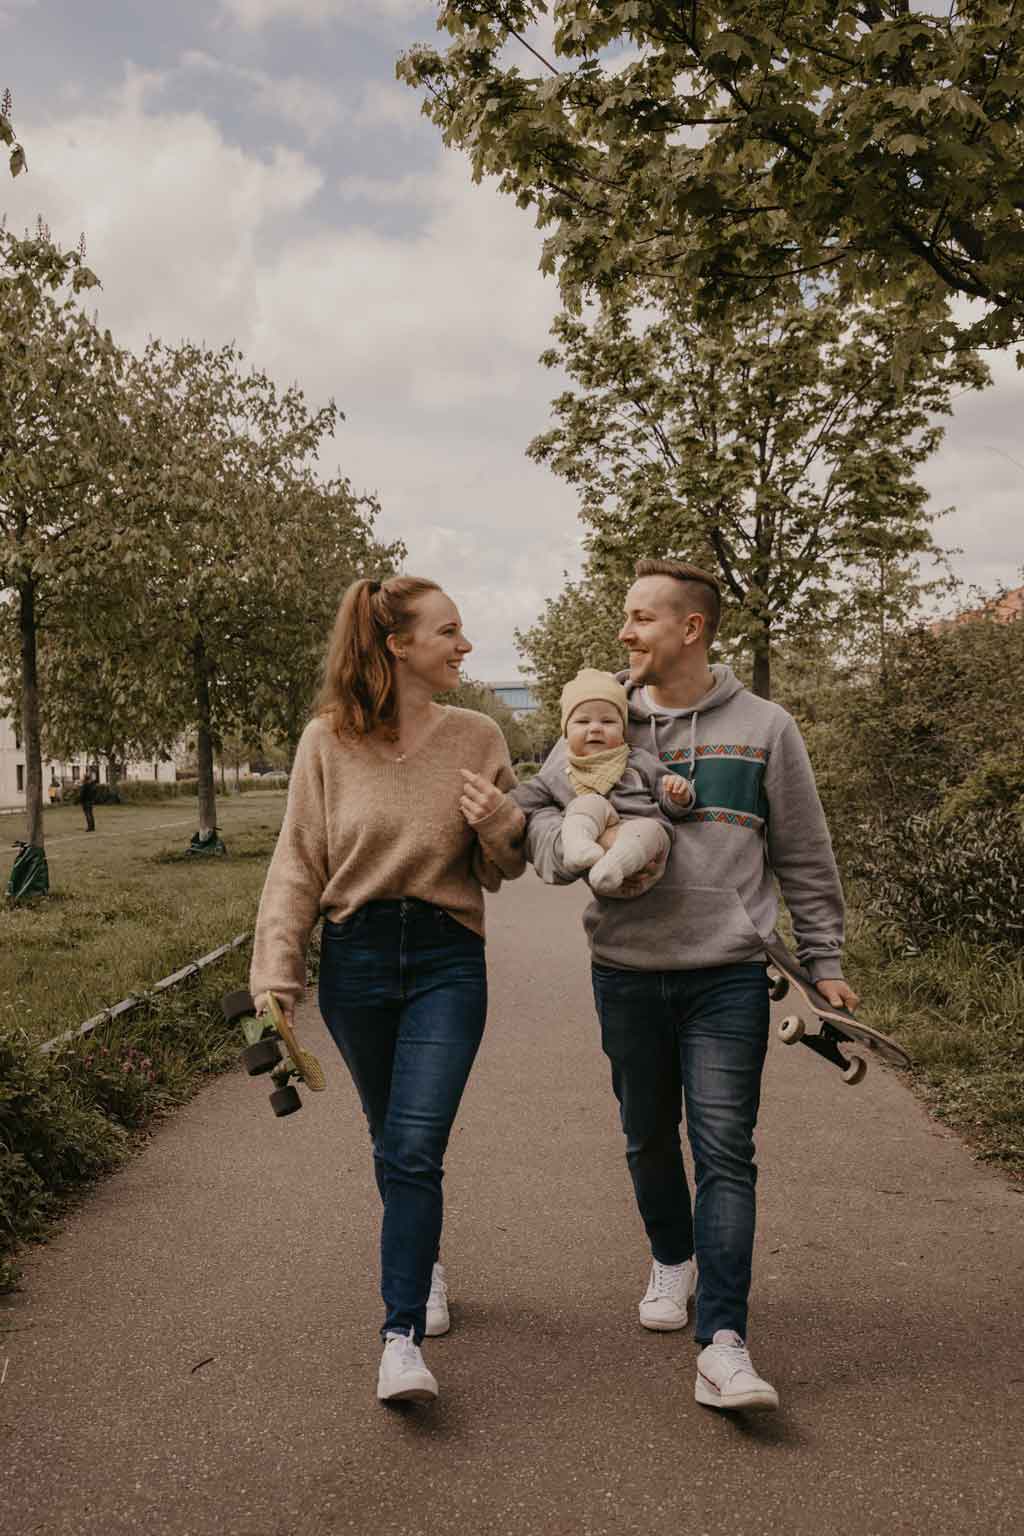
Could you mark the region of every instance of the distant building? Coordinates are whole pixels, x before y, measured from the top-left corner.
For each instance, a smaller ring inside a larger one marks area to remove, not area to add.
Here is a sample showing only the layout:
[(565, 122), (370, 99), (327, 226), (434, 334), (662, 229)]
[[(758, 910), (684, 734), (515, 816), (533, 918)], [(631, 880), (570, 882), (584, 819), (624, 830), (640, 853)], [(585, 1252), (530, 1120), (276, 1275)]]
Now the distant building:
[(992, 619), (1002, 623), (1008, 623), (1024, 619), (1024, 586), (1009, 591), (978, 608), (967, 610), (950, 618), (937, 620), (928, 626), (932, 633), (939, 634), (961, 625), (980, 619)]
[[(17, 729), (12, 721), (0, 715), (0, 807), (13, 807), (24, 806), (26, 776), (25, 755)], [(48, 785), (54, 777), (59, 783), (65, 775), (68, 782), (78, 782), (85, 770), (86, 764), (84, 755), (67, 762), (43, 759), (43, 787), (45, 796)]]
[[(26, 801), (26, 758), (19, 731), (13, 721), (0, 715), (0, 808), (23, 808)], [(97, 765), (94, 757), (81, 751), (65, 759), (43, 758), (43, 795), (46, 802), (50, 785), (54, 782), (63, 789), (78, 784), (89, 767)], [(130, 780), (147, 780), (161, 782), (174, 782), (178, 775), (174, 761), (131, 761), (124, 766), (124, 777)]]
[(518, 719), (540, 710), (540, 701), (532, 684), (523, 680), (507, 682), (493, 682), (486, 685)]

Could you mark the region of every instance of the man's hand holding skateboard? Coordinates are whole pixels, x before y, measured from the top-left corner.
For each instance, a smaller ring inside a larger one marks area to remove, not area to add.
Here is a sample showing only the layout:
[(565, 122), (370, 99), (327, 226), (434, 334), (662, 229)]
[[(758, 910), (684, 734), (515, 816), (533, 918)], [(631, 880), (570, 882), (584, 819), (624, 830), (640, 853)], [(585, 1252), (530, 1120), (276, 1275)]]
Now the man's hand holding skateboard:
[[(620, 898), (630, 898), (644, 894), (663, 876), (670, 850), (666, 850), (664, 854), (637, 874), (625, 880), (619, 891), (612, 894)], [(845, 980), (833, 978), (821, 980), (816, 983), (817, 989), (833, 1008), (844, 1008), (853, 1013), (861, 998)], [(613, 845), (619, 829), (615, 827), (604, 832), (597, 840), (606, 850)]]
[(860, 1000), (859, 995), (844, 981), (840, 979), (819, 980), (816, 984), (817, 989), (829, 1004), (835, 1007), (847, 1008), (851, 1013), (855, 1010)]

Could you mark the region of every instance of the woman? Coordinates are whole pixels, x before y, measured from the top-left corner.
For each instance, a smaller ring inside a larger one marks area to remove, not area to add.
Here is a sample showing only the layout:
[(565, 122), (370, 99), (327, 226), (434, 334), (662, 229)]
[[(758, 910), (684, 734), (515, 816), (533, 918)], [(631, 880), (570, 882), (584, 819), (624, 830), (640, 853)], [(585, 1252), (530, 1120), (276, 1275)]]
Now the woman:
[(301, 738), (291, 775), (287, 810), (261, 898), (249, 985), (260, 1007), (272, 991), (290, 1013), (304, 990), (306, 947), (314, 922), (324, 914), (318, 1001), (326, 1023), (352, 1075), (369, 1125), (383, 1211), (381, 1288), (386, 1311), (377, 1398), (386, 1402), (435, 1399), (439, 1389), (419, 1350), (424, 1334), (444, 1333), (449, 1325), (443, 1268), (440, 1264), (443, 1154), (484, 1027), (487, 1003), (483, 892), (523, 873), (523, 813), (502, 793), (516, 782), (497, 724), (482, 714), (438, 705), (432, 696), (455, 686), (469, 645), (454, 603), (433, 581), (395, 576), (384, 582), (358, 580), (345, 593), (330, 641), (318, 711)]

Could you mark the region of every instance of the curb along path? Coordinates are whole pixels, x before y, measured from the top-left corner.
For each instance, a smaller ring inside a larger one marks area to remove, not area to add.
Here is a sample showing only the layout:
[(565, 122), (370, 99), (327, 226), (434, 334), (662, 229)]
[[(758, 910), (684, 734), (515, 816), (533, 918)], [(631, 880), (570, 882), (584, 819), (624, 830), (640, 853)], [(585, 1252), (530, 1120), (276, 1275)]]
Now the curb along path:
[(772, 1045), (759, 1137), (760, 1215), (750, 1338), (756, 1363), (783, 1395), (778, 1416), (719, 1416), (694, 1405), (692, 1336), (646, 1334), (635, 1321), (648, 1267), (590, 997), (578, 891), (548, 891), (530, 874), (489, 902), (492, 1005), (488, 1033), (448, 1155), (446, 1253), (454, 1303), (452, 1334), (424, 1346), (443, 1393), (435, 1408), (387, 1412), (374, 1402), (380, 1309), (376, 1289), (377, 1220), (368, 1141), (351, 1085), (311, 1002), (300, 1017), (300, 1032), (327, 1068), (328, 1092), (305, 1096), (302, 1114), (275, 1122), (262, 1083), (235, 1071), (215, 1081), (159, 1131), (141, 1156), (100, 1187), (49, 1246), (27, 1253), (22, 1292), (0, 1303), (0, 1433), (5, 1474), (0, 1496), (2, 1535), (326, 1536), (330, 1531), (392, 1536), (654, 1536), (699, 1533), (1008, 1533), (1018, 1529), (1024, 1491), (1019, 1414), (1024, 1375), (1017, 1339), (1024, 1270), (1024, 1199), (930, 1121), (897, 1076), (873, 1065), (862, 1087), (849, 1089), (809, 1053)]

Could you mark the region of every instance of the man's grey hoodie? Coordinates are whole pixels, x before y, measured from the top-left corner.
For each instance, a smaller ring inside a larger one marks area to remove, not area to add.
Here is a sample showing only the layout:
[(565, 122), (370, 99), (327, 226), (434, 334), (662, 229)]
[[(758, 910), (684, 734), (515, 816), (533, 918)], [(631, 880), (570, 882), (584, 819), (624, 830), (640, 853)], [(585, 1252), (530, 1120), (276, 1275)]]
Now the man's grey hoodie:
[[(784, 709), (747, 691), (727, 665), (715, 664), (713, 689), (690, 710), (668, 715), (651, 708), (643, 691), (621, 674), (629, 700), (628, 741), (693, 782), (696, 806), (678, 823), (665, 874), (648, 892), (635, 898), (595, 898), (585, 912), (584, 923), (596, 964), (638, 970), (694, 969), (764, 959), (763, 941), (773, 936), (778, 912), (776, 878), (792, 918), (799, 958), (815, 980), (840, 978), (845, 905), (828, 831), (808, 755), (796, 723)], [(575, 878), (561, 862), (561, 810), (553, 807), (529, 815), (526, 854), (547, 883), (570, 883)]]

